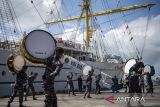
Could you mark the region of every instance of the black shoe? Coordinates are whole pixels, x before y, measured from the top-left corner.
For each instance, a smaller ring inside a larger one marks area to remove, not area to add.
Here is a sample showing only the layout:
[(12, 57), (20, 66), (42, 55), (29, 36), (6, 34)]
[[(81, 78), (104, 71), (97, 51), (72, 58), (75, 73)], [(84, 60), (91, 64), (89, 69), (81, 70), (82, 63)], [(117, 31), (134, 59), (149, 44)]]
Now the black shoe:
[(18, 106), (21, 107), (25, 107), (27, 106), (21, 105)]
[(87, 96), (87, 98), (93, 98), (91, 96)]
[(8, 103), (6, 107), (10, 107), (10, 103)]
[(37, 98), (33, 98), (33, 100), (37, 100)]

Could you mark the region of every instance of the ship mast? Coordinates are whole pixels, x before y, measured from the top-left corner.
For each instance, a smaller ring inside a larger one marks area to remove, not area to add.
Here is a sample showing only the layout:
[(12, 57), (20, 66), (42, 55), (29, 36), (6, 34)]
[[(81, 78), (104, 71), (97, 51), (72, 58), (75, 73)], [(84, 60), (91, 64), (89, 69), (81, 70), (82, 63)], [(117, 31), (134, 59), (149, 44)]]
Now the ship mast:
[(85, 15), (86, 19), (86, 46), (89, 47), (90, 38), (89, 35), (89, 14), (88, 16), (89, 10), (89, 1), (91, 0), (87, 1), (89, 0), (84, 0), (84, 3), (83, 8), (85, 9), (86, 13)]
[(90, 5), (90, 1), (92, 0), (83, 0), (83, 4), (82, 5), (84, 11), (85, 9), (85, 16), (84, 14), (81, 16), (77, 16), (69, 18), (65, 18), (63, 19), (50, 22), (44, 23), (47, 24), (54, 24), (60, 22), (64, 22), (68, 21), (77, 20), (84, 18), (85, 18), (86, 24), (86, 45), (87, 49), (89, 48), (90, 44), (90, 40), (91, 36), (89, 32), (91, 31), (89, 28), (89, 18), (95, 16), (101, 16), (103, 15), (116, 13), (126, 11), (133, 10), (141, 8), (150, 8), (154, 5), (156, 4), (147, 4), (137, 5), (126, 7), (116, 9), (103, 11), (99, 12), (91, 13), (89, 13)]

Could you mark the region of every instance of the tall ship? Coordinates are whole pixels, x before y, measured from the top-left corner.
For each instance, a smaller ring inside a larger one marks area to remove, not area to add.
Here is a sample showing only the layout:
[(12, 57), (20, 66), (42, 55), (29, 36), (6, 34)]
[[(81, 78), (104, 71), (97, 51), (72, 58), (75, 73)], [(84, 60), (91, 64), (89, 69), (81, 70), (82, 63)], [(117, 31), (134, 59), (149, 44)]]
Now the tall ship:
[[(110, 29), (114, 29), (112, 24), (114, 19), (112, 20), (111, 16), (106, 17), (106, 15), (115, 14), (120, 13), (123, 17), (125, 11), (133, 11), (133, 13), (129, 12), (128, 16), (129, 15), (134, 14), (135, 10), (142, 9), (150, 8), (155, 4), (144, 4), (125, 7), (122, 7), (120, 0), (117, 4), (117, 8), (113, 9), (110, 9), (109, 4), (106, 0), (100, 0), (102, 3), (103, 9), (97, 9), (92, 7), (98, 5), (95, 0), (78, 0), (73, 4), (66, 0), (47, 0), (41, 1), (31, 0), (30, 4), (32, 8), (36, 13), (36, 18), (38, 17), (43, 23), (31, 29), (23, 30), (18, 15), (16, 5), (12, 1), (8, 0), (1, 0), (0, 3), (0, 65), (0, 97), (7, 96), (11, 95), (12, 89), (12, 84), (14, 84), (15, 78), (15, 74), (9, 71), (7, 67), (7, 60), (10, 54), (14, 53), (19, 51), (21, 38), (23, 38), (28, 35), (30, 31), (38, 29), (44, 30), (50, 33), (56, 40), (56, 46), (64, 49), (64, 55), (66, 55), (73, 61), (69, 64), (65, 63), (60, 74), (55, 80), (55, 86), (56, 90), (63, 93), (66, 89), (64, 88), (66, 83), (67, 77), (72, 71), (74, 76), (73, 79), (76, 90), (77, 88), (77, 79), (79, 75), (83, 75), (83, 81), (86, 77), (78, 67), (78, 64), (82, 63), (93, 67), (95, 74), (102, 73), (102, 79), (101, 84), (103, 89), (109, 89), (112, 83), (111, 77), (117, 76), (120, 82), (124, 74), (123, 70), (124, 64), (127, 60), (126, 56), (118, 49), (119, 46), (123, 49), (122, 44), (117, 44), (117, 37), (113, 36), (114, 38), (113, 45), (117, 46), (117, 55), (110, 47), (106, 42), (111, 42), (105, 40), (105, 33), (100, 26), (106, 22), (107, 22), (110, 28)], [(45, 70), (45, 65), (38, 65), (31, 63), (27, 63), (28, 68), (26, 72), (29, 76), (31, 72), (37, 72), (38, 76), (34, 83), (36, 91), (40, 93), (43, 92), (42, 83), (42, 76)], [(128, 35), (130, 35), (129, 39), (134, 48), (134, 52), (137, 53), (132, 57), (141, 57), (139, 52), (134, 43), (134, 40), (129, 29), (128, 31), (129, 27), (126, 23), (126, 28)], [(103, 22), (99, 24), (99, 19), (100, 21), (102, 16), (105, 16), (108, 20)], [(42, 5), (46, 7), (48, 11), (44, 14), (43, 8), (38, 7)], [(36, 19), (30, 20), (32, 23), (36, 23)], [(93, 90), (95, 85), (93, 81)], [(63, 13), (61, 13), (62, 7), (63, 9)], [(48, 17), (44, 19), (44, 15)], [(19, 1), (18, 5), (22, 4)], [(30, 47), (34, 46), (31, 43)], [(95, 10), (101, 10), (100, 12)], [(24, 4), (26, 3), (24, 0)], [(27, 13), (30, 14), (31, 12)], [(73, 27), (70, 29), (68, 28)]]

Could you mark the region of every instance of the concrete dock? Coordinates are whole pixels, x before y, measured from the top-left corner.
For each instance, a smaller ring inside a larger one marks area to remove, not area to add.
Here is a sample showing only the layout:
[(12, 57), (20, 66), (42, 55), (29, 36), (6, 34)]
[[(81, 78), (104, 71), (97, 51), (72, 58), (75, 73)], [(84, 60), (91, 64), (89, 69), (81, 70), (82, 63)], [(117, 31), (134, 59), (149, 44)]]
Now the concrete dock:
[[(69, 96), (66, 94), (57, 94), (58, 100), (58, 107), (126, 107), (126, 102), (116, 102), (116, 98), (119, 97), (124, 97), (129, 95), (125, 93), (112, 93), (104, 92), (100, 95), (96, 95), (92, 94), (92, 98), (88, 98), (84, 99), (83, 96), (83, 94), (77, 94), (77, 96)], [(155, 92), (154, 97), (150, 97), (150, 95), (149, 95), (146, 97), (144, 97), (145, 101), (146, 102), (143, 102), (144, 107), (160, 107), (160, 94)], [(32, 96), (30, 96), (28, 97), (28, 101), (24, 101), (24, 105), (28, 107), (43, 107), (44, 102), (44, 95), (37, 95), (38, 100), (32, 100)], [(0, 107), (5, 107), (9, 98), (0, 98)], [(19, 105), (18, 98), (17, 96), (11, 105), (11, 107), (18, 107)], [(114, 96), (114, 100), (112, 101), (115, 103), (110, 102), (105, 99), (111, 96)], [(132, 102), (131, 104), (135, 107), (137, 107), (137, 102)]]

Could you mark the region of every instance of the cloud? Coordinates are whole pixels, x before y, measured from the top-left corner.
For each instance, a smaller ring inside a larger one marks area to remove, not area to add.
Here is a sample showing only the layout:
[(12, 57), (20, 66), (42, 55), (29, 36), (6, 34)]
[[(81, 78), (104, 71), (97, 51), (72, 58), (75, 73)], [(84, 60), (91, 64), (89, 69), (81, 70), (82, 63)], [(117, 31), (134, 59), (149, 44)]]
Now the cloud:
[[(44, 19), (43, 20), (41, 18), (36, 11), (33, 5), (30, 1), (22, 0), (21, 1), (17, 0), (12, 0), (13, 7), (18, 18), (22, 31), (25, 31), (30, 32), (32, 30), (37, 28), (46, 29), (45, 25), (44, 27), (44, 22), (42, 21), (44, 20), (45, 22), (50, 20), (54, 20), (59, 17), (57, 16), (59, 15), (57, 15), (60, 10), (61, 10), (61, 0), (33, 0), (34, 4), (42, 17)], [(58, 9), (58, 12), (57, 11)]]
[[(147, 18), (148, 17), (140, 17), (128, 23), (131, 33), (135, 42), (135, 44), (139, 51), (142, 52), (142, 48), (144, 43), (145, 33), (146, 32), (147, 38), (146, 37), (146, 42), (144, 46), (143, 55), (142, 53), (143, 60), (145, 64), (150, 64), (154, 65), (157, 73), (156, 74), (156, 75), (160, 74), (159, 72), (160, 56), (159, 58), (160, 52), (160, 44), (159, 39), (160, 29), (159, 31), (160, 25), (160, 15), (156, 15), (158, 16), (151, 16), (151, 18), (149, 20), (149, 24), (147, 32), (146, 31)], [(125, 30), (126, 25), (124, 24), (119, 27), (106, 33), (106, 37), (105, 38), (109, 45), (112, 50), (113, 48), (113, 54), (117, 54), (118, 50), (121, 52), (121, 55), (125, 54), (127, 58), (128, 59), (132, 57), (136, 57), (135, 50), (131, 44), (130, 39), (128, 32), (128, 31)], [(115, 49), (117, 49), (113, 36), (113, 32), (115, 32), (115, 31), (120, 33), (116, 33), (116, 37), (117, 43), (119, 48), (115, 52)], [(121, 49), (120, 44), (121, 42), (123, 49)]]
[(63, 40), (69, 40), (73, 42), (84, 44), (85, 31), (83, 34), (79, 29), (75, 28), (77, 27), (73, 28), (67, 29), (63, 32), (67, 32), (62, 35), (61, 36)]

